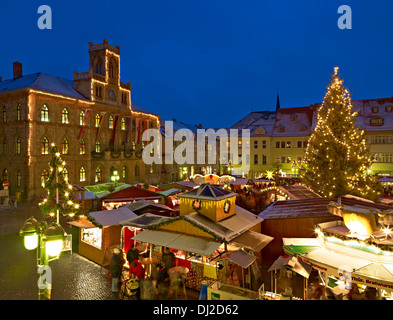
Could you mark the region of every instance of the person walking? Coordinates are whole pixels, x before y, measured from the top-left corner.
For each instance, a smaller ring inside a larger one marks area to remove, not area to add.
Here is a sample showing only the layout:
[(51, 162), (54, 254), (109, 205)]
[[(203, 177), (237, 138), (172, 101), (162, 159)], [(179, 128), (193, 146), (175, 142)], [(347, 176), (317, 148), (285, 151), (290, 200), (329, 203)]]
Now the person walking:
[(118, 286), (120, 277), (122, 272), (123, 260), (120, 254), (122, 252), (117, 248), (115, 248), (112, 255), (110, 263), (110, 269), (109, 271), (112, 277), (112, 292), (116, 293), (117, 292), (119, 291)]

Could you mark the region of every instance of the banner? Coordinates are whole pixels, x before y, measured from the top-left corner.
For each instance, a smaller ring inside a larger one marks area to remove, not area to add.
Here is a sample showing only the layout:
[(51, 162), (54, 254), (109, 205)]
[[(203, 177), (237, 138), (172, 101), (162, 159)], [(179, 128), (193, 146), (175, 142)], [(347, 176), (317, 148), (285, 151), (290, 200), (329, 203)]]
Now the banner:
[(78, 138), (78, 142), (80, 140), (84, 129), (87, 123), (87, 120), (91, 111), (91, 109), (87, 109), (86, 112), (86, 113), (83, 120), (83, 124), (82, 124)]
[(107, 112), (101, 112), (99, 122), (97, 129), (95, 142), (97, 142), (100, 129), (103, 119), (103, 118), (106, 113)]
[(128, 143), (129, 134), (131, 121), (131, 117), (127, 116), (126, 119), (126, 126), (125, 139), (125, 143)]
[(114, 145), (115, 135), (117, 123), (119, 116), (117, 113), (114, 117), (114, 118), (112, 133), (111, 141)]
[(138, 130), (137, 135), (137, 144), (139, 145), (141, 142), (141, 132), (142, 128), (141, 127), (142, 123), (142, 119), (138, 119), (138, 123), (137, 130)]

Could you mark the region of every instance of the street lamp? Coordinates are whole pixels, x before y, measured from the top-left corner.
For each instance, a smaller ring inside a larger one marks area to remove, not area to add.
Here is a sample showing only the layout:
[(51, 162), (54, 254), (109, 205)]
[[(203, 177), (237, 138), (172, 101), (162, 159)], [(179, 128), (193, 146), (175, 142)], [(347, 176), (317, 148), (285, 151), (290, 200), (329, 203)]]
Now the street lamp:
[[(20, 236), (24, 236), (24, 245), (27, 250), (32, 250), (37, 249), (37, 261), (38, 273), (43, 273), (39, 271), (43, 269), (46, 271), (49, 269), (49, 261), (56, 260), (61, 252), (66, 234), (62, 226), (55, 222), (49, 225), (44, 221), (39, 223), (33, 216), (32, 218), (27, 219), (20, 231)], [(39, 286), (39, 300), (46, 300), (51, 298), (51, 287), (47, 280), (45, 285), (42, 281), (43, 286)]]
[(119, 180), (120, 179), (119, 174), (117, 170), (114, 170), (111, 177), (111, 181), (114, 182), (114, 186), (116, 187), (118, 179)]

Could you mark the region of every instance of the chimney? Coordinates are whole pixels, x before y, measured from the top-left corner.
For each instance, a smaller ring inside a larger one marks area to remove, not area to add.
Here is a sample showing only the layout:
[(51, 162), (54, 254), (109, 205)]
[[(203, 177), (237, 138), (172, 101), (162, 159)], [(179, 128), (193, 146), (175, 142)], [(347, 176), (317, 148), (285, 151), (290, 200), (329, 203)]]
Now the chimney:
[(22, 76), (22, 64), (19, 62), (14, 62), (13, 65), (13, 77), (14, 79), (18, 78)]

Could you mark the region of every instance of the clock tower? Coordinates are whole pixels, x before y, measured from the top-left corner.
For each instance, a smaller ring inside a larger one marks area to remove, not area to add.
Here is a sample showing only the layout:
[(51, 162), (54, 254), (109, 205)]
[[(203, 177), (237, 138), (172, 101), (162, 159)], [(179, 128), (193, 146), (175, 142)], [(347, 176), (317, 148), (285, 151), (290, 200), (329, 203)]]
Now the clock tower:
[(126, 107), (130, 108), (131, 104), (131, 83), (122, 83), (120, 80), (120, 46), (115, 47), (108, 44), (108, 40), (104, 39), (102, 44), (94, 44), (89, 42), (89, 72), (80, 73), (74, 72), (74, 85), (76, 89), (88, 98), (94, 101), (103, 103)]

